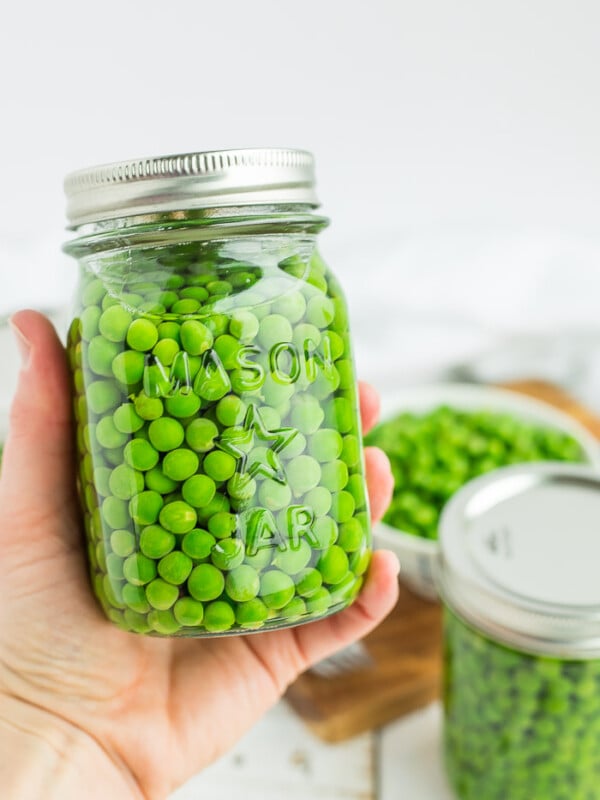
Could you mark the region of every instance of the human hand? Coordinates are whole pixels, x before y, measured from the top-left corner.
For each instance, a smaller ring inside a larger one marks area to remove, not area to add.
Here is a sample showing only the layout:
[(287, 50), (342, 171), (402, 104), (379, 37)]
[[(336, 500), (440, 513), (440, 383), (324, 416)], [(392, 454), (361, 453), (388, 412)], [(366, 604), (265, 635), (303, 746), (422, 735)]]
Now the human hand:
[[(158, 800), (220, 756), (280, 697), (288, 685), (309, 666), (365, 635), (393, 608), (397, 595), (397, 560), (390, 552), (375, 552), (364, 589), (351, 608), (312, 624), (259, 634), (208, 639), (160, 639), (125, 633), (106, 620), (90, 590), (82, 543), (83, 535), (76, 494), (68, 376), (64, 351), (50, 323), (36, 312), (20, 312), (13, 319), (24, 358), (0, 478), (0, 727), (0, 783), (7, 798), (68, 798), (73, 797)], [(391, 497), (392, 481), (388, 460), (380, 450), (366, 449), (367, 479), (373, 516), (380, 517)], [(365, 430), (375, 423), (378, 405), (373, 389), (361, 385), (361, 411)]]

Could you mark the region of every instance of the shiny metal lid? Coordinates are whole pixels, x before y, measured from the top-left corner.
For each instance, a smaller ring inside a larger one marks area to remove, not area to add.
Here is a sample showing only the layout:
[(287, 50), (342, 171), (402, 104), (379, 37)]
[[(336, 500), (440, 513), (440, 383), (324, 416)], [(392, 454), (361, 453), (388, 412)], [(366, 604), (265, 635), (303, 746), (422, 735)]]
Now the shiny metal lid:
[(259, 204), (301, 204), (315, 207), (319, 205), (315, 192), (314, 160), (311, 154), (303, 150), (272, 148), (255, 148), (204, 152), (136, 159), (79, 170), (67, 176), (64, 185), (67, 198), (67, 216), (71, 227), (125, 216), (213, 207)]
[(497, 641), (527, 652), (565, 658), (600, 658), (600, 475), (590, 468), (556, 463), (541, 463), (506, 467), (472, 481), (457, 493), (445, 508), (440, 523), (440, 561), (438, 575), (440, 594), (449, 607), (471, 624)]

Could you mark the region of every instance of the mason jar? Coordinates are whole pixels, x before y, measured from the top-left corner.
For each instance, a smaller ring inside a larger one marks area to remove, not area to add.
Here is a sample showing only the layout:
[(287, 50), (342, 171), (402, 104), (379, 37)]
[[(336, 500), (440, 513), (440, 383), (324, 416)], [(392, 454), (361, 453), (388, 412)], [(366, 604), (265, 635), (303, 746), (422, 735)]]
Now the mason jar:
[(439, 579), (445, 614), (444, 744), (447, 773), (460, 800), (598, 800), (600, 796), (600, 582), (597, 577), (600, 560), (600, 476), (590, 468), (550, 463), (503, 468), (470, 483), (451, 500), (441, 519), (441, 563)]
[(340, 286), (318, 253), (317, 236), (328, 221), (315, 213), (313, 158), (302, 150), (256, 149), (198, 153), (120, 163), (83, 170), (67, 177), (68, 217), (74, 236), (64, 249), (78, 260), (80, 279), (67, 345), (73, 379), (80, 491), (93, 589), (109, 619), (124, 630), (160, 636), (204, 636), (274, 629), (310, 621), (345, 609), (359, 593), (370, 560), (371, 540), (357, 392), (346, 306)]

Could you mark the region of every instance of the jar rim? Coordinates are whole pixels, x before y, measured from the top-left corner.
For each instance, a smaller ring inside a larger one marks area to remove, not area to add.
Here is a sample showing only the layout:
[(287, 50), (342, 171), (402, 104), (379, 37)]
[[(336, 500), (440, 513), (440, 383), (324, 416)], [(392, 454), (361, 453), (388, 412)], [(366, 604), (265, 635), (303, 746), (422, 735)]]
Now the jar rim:
[[(502, 644), (527, 653), (575, 660), (600, 658), (600, 603), (593, 579), (593, 571), (600, 548), (600, 539), (595, 532), (597, 518), (593, 512), (600, 509), (600, 475), (594, 469), (571, 464), (547, 462), (504, 467), (470, 482), (453, 497), (444, 510), (440, 522), (440, 554), (437, 573), (437, 582), (441, 598), (448, 608), (484, 635)], [(572, 528), (565, 530), (559, 508), (577, 502)]]
[(201, 151), (172, 155), (132, 159), (81, 169), (71, 173), (65, 179), (64, 188), (67, 199), (67, 219), (71, 228), (117, 218), (175, 211), (230, 206), (269, 205), (297, 205), (315, 208), (320, 205), (315, 192), (314, 157), (308, 151), (288, 148), (263, 147), (225, 150)]

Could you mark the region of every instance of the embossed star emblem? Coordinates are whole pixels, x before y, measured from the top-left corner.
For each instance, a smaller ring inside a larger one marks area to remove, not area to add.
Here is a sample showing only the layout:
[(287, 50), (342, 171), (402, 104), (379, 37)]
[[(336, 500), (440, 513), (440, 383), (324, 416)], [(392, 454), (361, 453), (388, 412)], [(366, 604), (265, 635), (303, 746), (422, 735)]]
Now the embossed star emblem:
[[(286, 484), (287, 480), (278, 454), (288, 445), (297, 434), (297, 430), (293, 428), (280, 428), (273, 430), (268, 429), (256, 405), (250, 403), (242, 425), (237, 428), (228, 429), (227, 436), (222, 435), (216, 443), (219, 448), (238, 460), (238, 472), (253, 478), (259, 475), (272, 479), (281, 484)], [(256, 444), (256, 439), (265, 443), (265, 452), (257, 454), (255, 458), (251, 458), (249, 452)]]

